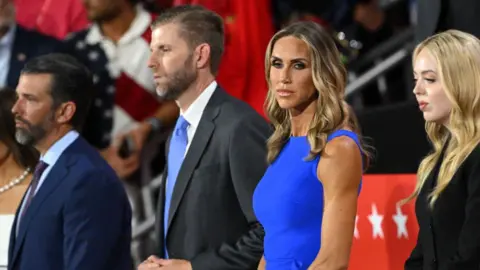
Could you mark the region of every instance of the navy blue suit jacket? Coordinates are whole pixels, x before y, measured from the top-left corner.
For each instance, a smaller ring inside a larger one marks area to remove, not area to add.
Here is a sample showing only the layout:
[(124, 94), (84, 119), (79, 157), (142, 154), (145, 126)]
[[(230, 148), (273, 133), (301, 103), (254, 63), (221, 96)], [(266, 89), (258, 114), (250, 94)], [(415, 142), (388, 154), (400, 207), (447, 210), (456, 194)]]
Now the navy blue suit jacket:
[(83, 138), (79, 137), (69, 146), (65, 150), (50, 171), (22, 218), (16, 235), (18, 211), (12, 229), (10, 240), (8, 269), (29, 270), (33, 269), (64, 270), (104, 270), (108, 269), (123, 270), (131, 270), (133, 266), (130, 255), (131, 233), (131, 208), (123, 186), (115, 173), (99, 154)]
[(34, 31), (27, 30), (18, 24), (16, 27), (12, 49), (8, 74), (6, 84), (9, 87), (14, 89), (16, 88), (21, 71), (26, 63), (31, 59), (41, 55), (57, 52), (61, 49), (61, 42), (52, 37), (47, 36)]

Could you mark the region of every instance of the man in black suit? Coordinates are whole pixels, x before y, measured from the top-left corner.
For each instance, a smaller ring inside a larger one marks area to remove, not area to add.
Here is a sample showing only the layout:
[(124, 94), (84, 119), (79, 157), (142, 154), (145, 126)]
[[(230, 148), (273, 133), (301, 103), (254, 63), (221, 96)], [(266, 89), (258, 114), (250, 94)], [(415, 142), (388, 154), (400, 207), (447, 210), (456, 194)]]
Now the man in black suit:
[(417, 24), (415, 31), (416, 41), (419, 42), (436, 33), (450, 29), (455, 29), (470, 33), (480, 38), (480, 1), (476, 0), (417, 0)]
[(46, 36), (37, 32), (26, 29), (15, 23), (15, 8), (12, 0), (0, 0), (0, 87), (7, 87), (15, 89), (17, 85), (21, 70), (26, 62), (30, 59), (45, 54), (55, 52), (60, 49), (60, 42), (52, 37)]
[(215, 81), (223, 50), (224, 31), (222, 19), (217, 14), (198, 6), (179, 6), (160, 14), (152, 26), (151, 56), (148, 65), (153, 69), (158, 94), (167, 100), (175, 100), (180, 108), (181, 113), (174, 130), (167, 144), (167, 167), (159, 198), (156, 228), (158, 233), (158, 252), (140, 265), (139, 269), (205, 270), (256, 269), (263, 252), (263, 231), (254, 214), (252, 204), (253, 191), (266, 170), (266, 141), (271, 131), (266, 121), (249, 106), (227, 94)]

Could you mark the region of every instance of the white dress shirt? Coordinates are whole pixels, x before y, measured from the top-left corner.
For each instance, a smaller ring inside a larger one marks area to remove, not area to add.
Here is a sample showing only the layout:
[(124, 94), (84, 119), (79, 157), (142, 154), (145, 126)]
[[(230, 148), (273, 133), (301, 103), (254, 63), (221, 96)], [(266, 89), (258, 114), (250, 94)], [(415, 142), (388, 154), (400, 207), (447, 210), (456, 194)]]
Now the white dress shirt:
[(213, 81), (200, 95), (190, 106), (185, 112), (179, 112), (185, 119), (189, 124), (187, 131), (187, 135), (188, 141), (186, 149), (185, 154), (187, 153), (199, 124), (204, 111), (211, 97), (215, 91), (217, 87), (217, 82)]

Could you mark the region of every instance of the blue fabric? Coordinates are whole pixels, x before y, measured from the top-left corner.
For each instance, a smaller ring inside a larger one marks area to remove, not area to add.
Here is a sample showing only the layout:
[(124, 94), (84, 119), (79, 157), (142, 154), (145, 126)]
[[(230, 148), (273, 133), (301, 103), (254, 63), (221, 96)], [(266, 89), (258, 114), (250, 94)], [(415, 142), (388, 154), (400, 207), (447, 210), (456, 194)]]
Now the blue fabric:
[[(168, 173), (167, 178), (165, 195), (164, 226), (164, 235), (166, 240), (166, 234), (168, 230), (168, 219), (171, 200), (176, 180), (185, 156), (186, 148), (188, 143), (187, 130), (189, 123), (181, 115), (177, 120), (177, 122), (171, 138), (170, 143), (168, 155)], [(166, 246), (167, 241), (165, 241), (165, 257), (168, 258), (167, 245)]]
[(24, 208), (22, 212), (21, 213), (22, 217), (26, 211), (33, 198), (35, 193), (34, 190), (36, 190), (41, 177), (49, 165), (45, 162), (41, 160), (40, 160), (36, 166), (31, 183), (31, 189), (25, 201)]
[(17, 227), (16, 229), (18, 234), (18, 228), (21, 222), (21, 218), (26, 210), (23, 209), (28, 201), (28, 198), (32, 198), (38, 191), (43, 184), (45, 180), (48, 176), (50, 172), (64, 151), (79, 137), (79, 133), (75, 130), (70, 131), (51, 146), (45, 154), (45, 155), (40, 158), (39, 164), (46, 163), (48, 167), (42, 168), (45, 171), (42, 171), (41, 175), (37, 180), (34, 175), (31, 186), (27, 191), (26, 196), (27, 200), (24, 200), (20, 207), (20, 211), (21, 215), (17, 223)]
[[(132, 270), (131, 249), (131, 208), (123, 185), (107, 162), (101, 157), (97, 149), (90, 146), (82, 137), (78, 137), (74, 142), (65, 149), (54, 164), (50, 164), (43, 173), (44, 177), (48, 169), (50, 170), (43, 183), (25, 210), (18, 226), (18, 236), (15, 235), (15, 227), (19, 221), (19, 209), (11, 231), (9, 250), (8, 269), (24, 270), (37, 269), (76, 269), (101, 270), (105, 269), (126, 270)], [(27, 200), (26, 196), (23, 201)]]
[[(318, 180), (316, 172), (320, 158), (318, 157), (312, 160), (305, 160), (309, 153), (310, 147), (306, 136), (290, 138), (275, 161), (271, 164), (255, 190), (253, 198), (253, 205), (255, 213), (259, 221), (265, 229), (264, 252), (267, 270), (306, 270), (313, 262), (321, 246), (321, 232), (324, 202), (324, 192), (322, 183)], [(328, 141), (340, 136), (348, 136), (359, 145), (359, 141), (355, 133), (345, 130), (339, 130), (328, 136)]]
[(8, 74), (6, 80), (6, 86), (15, 89), (18, 83), (21, 71), (26, 63), (31, 59), (38, 56), (61, 51), (62, 47), (62, 43), (54, 38), (44, 35), (33, 30), (28, 30), (20, 25), (16, 25), (15, 30), (13, 44), (9, 59), (9, 63)]
[(2, 88), (6, 86), (7, 84), (7, 80), (8, 74), (10, 67), (10, 60), (15, 36), (16, 26), (14, 23), (12, 26), (10, 26), (8, 31), (4, 36), (0, 38), (0, 87)]

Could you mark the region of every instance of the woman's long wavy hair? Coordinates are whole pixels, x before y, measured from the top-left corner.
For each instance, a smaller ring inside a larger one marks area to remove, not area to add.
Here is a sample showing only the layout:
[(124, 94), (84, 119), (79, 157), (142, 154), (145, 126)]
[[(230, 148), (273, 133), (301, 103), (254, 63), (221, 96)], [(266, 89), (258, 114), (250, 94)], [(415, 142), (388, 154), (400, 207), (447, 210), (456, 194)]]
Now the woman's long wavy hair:
[(435, 202), (448, 185), (457, 170), (480, 141), (480, 40), (472, 35), (456, 30), (451, 30), (429, 37), (417, 46), (413, 55), (413, 64), (421, 51), (427, 50), (436, 61), (440, 81), (446, 94), (452, 105), (452, 109), (446, 126), (440, 123), (426, 122), (425, 126), (428, 137), (433, 146), (433, 151), (421, 161), (417, 174), (417, 182), (414, 192), (403, 201), (405, 202), (417, 197), (426, 180), (441, 156), (442, 150), (446, 147), (439, 171), (435, 188), (428, 196), (430, 207), (433, 207)]
[(17, 164), (25, 169), (27, 168), (34, 169), (39, 159), (39, 153), (35, 148), (18, 143), (15, 138), (15, 117), (11, 111), (17, 99), (15, 90), (8, 88), (2, 88), (0, 91), (0, 143), (5, 145)]
[(307, 134), (307, 138), (311, 148), (307, 160), (311, 160), (320, 155), (325, 147), (328, 135), (343, 126), (348, 125), (355, 131), (359, 130), (358, 124), (344, 99), (344, 95), (346, 83), (346, 70), (340, 59), (340, 54), (330, 34), (318, 24), (308, 21), (302, 21), (290, 25), (276, 33), (271, 39), (267, 48), (265, 62), (266, 79), (269, 85), (269, 89), (265, 105), (268, 118), (273, 125), (275, 130), (267, 143), (268, 152), (267, 159), (270, 164), (274, 161), (287, 141), (291, 134), (291, 125), (289, 112), (279, 106), (272, 88), (270, 77), (272, 51), (277, 41), (283, 37), (292, 36), (305, 42), (309, 48), (312, 67), (312, 76), (314, 85), (318, 92), (318, 97), (316, 101), (316, 111)]

